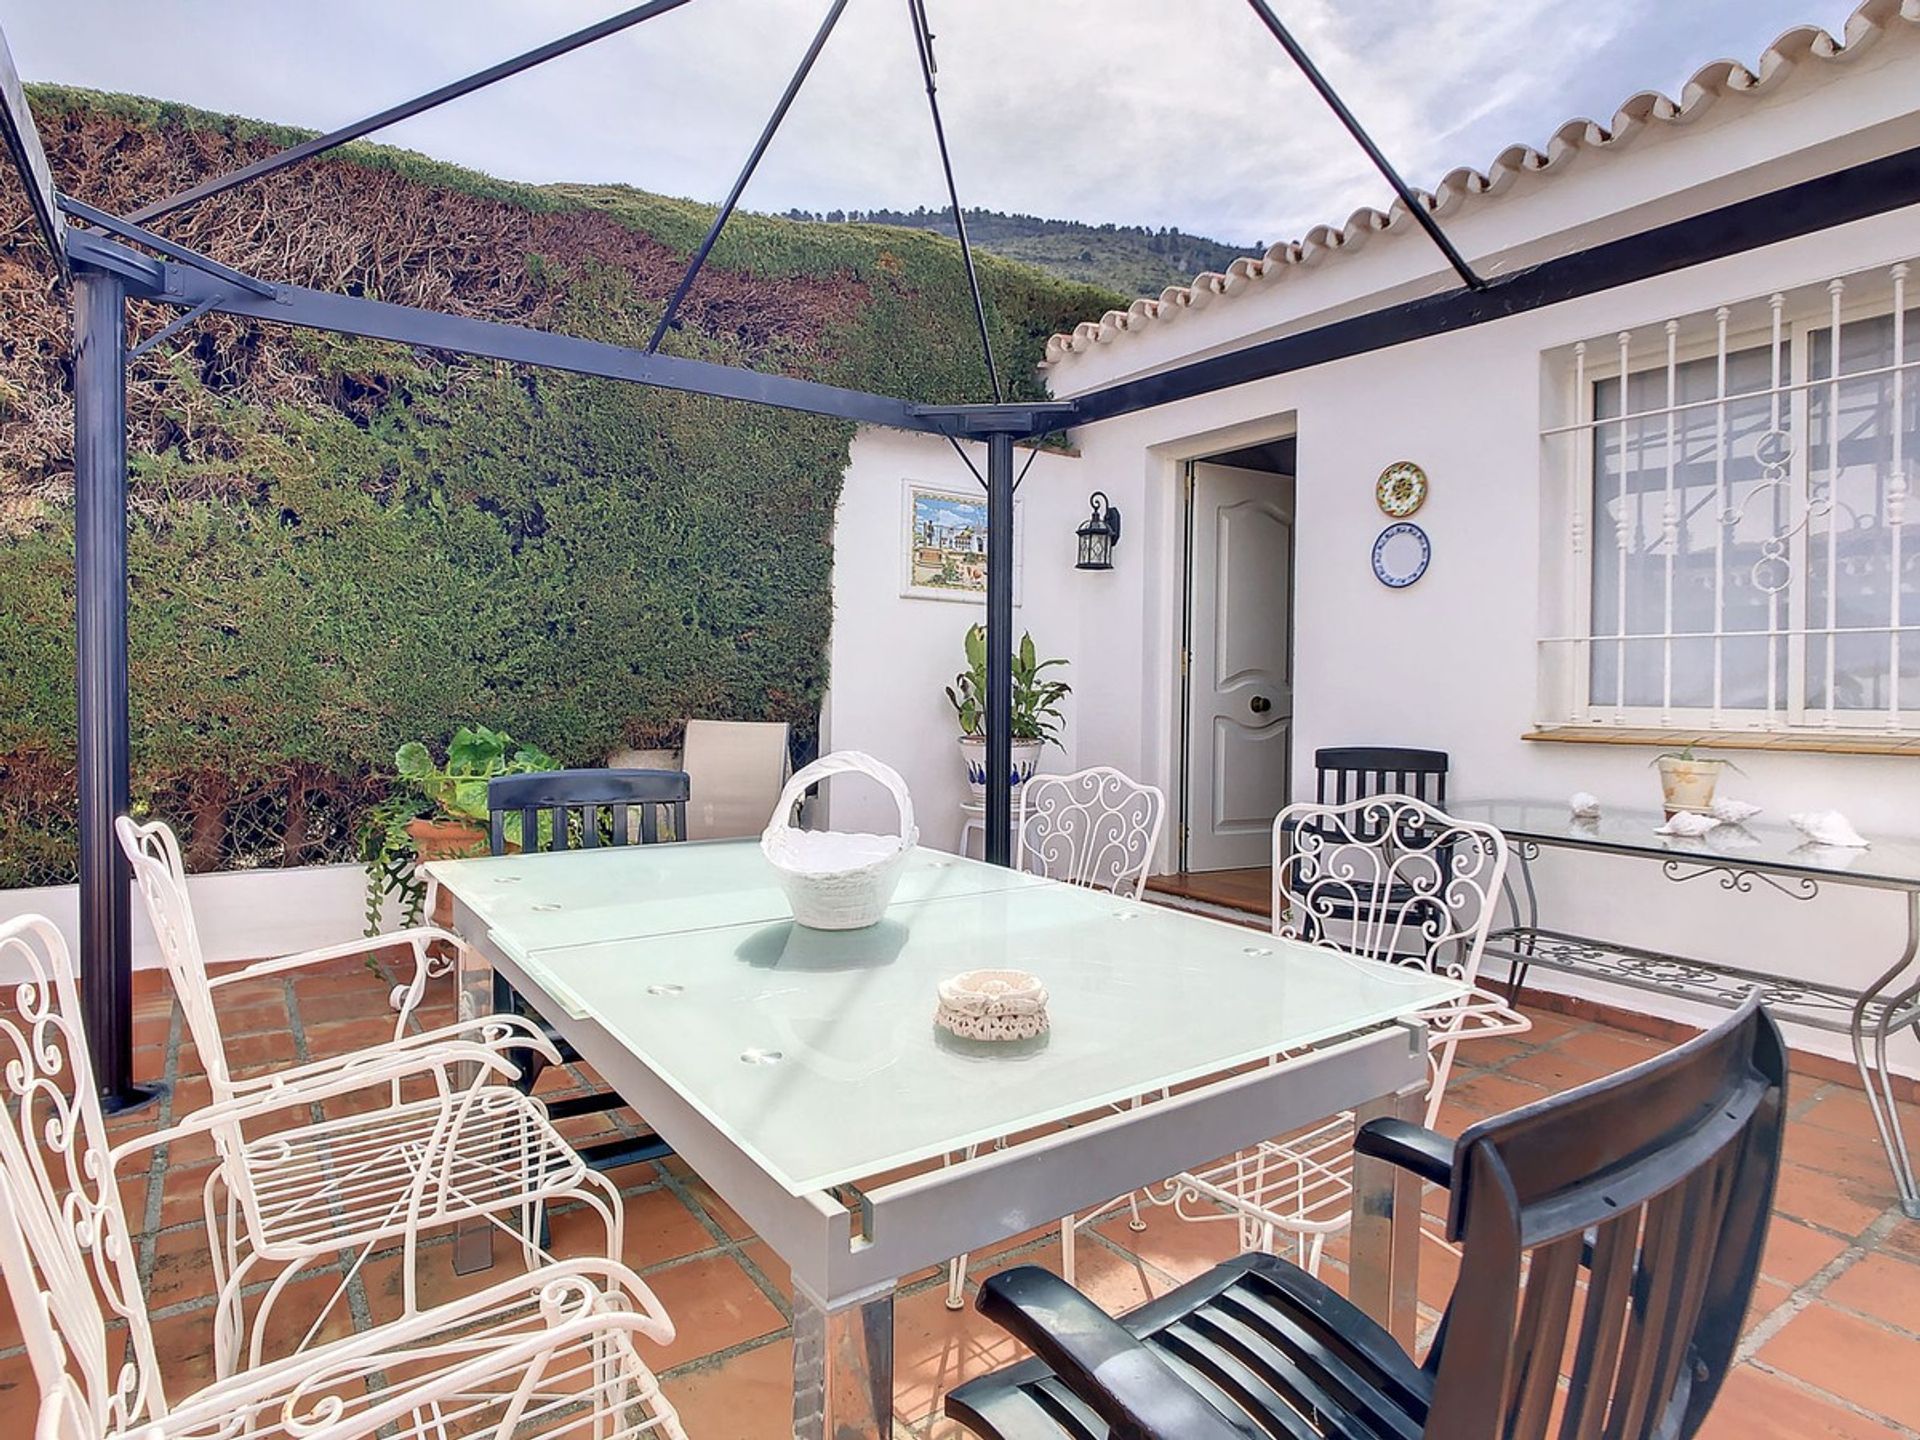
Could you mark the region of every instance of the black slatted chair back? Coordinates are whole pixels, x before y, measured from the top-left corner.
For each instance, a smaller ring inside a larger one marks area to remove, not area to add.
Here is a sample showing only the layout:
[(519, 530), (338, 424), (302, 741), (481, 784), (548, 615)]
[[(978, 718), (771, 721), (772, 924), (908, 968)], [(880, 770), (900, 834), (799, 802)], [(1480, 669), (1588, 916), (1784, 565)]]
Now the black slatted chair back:
[[(690, 782), (686, 772), (648, 769), (579, 769), (501, 776), (488, 781), (489, 849), (493, 855), (505, 854), (510, 838), (528, 852), (656, 842), (666, 838), (685, 839)], [(663, 812), (671, 823), (663, 833)]]
[(1316, 799), (1320, 804), (1339, 805), (1376, 795), (1409, 795), (1441, 810), (1446, 809), (1448, 752), (1400, 747), (1325, 747), (1315, 751)]
[(950, 1393), (946, 1413), (988, 1440), (1643, 1440), (1688, 1440), (1699, 1430), (1733, 1360), (1766, 1238), (1784, 1131), (1786, 1053), (1778, 1027), (1753, 998), (1715, 1029), (1640, 1066), (1472, 1127), (1455, 1142), (1404, 1121), (1376, 1120), (1360, 1128), (1355, 1147), (1450, 1189), (1449, 1237), (1462, 1245), (1459, 1279), (1426, 1360), (1419, 1365), (1380, 1325), (1328, 1286), (1278, 1256), (1256, 1252), (1227, 1261), (1115, 1322), (1054, 1274), (1029, 1265), (998, 1273), (984, 1283), (978, 1308), (1036, 1353)]
[[(488, 781), (489, 849), (494, 856), (506, 853), (510, 840), (526, 851), (562, 851), (686, 839), (690, 782), (686, 772), (648, 769), (581, 769), (502, 776)], [(594, 1169), (607, 1170), (673, 1153), (659, 1136), (643, 1135), (578, 1146), (581, 1155)], [(494, 1008), (534, 1019), (565, 1062), (579, 1060), (577, 1051), (556, 1028), (496, 971), (494, 978)], [(616, 1092), (600, 1090), (547, 1101), (548, 1114), (557, 1119), (618, 1109), (625, 1103)], [(524, 1060), (517, 1086), (531, 1094), (546, 1065), (536, 1055)]]
[[(1455, 1154), (1449, 1236), (1463, 1245), (1460, 1277), (1427, 1366), (1435, 1378), (1427, 1436), (1631, 1440), (1691, 1436), (1702, 1422), (1733, 1359), (1764, 1245), (1784, 1133), (1786, 1052), (1778, 1027), (1754, 999), (1735, 1020), (1634, 1069), (1474, 1126), (1460, 1137)], [(1563, 1362), (1570, 1365), (1568, 1391), (1556, 1396)]]

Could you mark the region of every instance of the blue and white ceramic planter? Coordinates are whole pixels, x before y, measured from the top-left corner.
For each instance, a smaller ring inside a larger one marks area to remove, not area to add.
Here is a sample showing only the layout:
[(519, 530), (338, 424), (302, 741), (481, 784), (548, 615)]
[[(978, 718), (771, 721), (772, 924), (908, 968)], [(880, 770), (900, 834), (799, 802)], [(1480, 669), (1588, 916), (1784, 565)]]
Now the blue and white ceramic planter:
[[(987, 774), (985, 762), (985, 741), (983, 737), (962, 736), (959, 741), (973, 801), (984, 802)], [(1017, 796), (1020, 787), (1035, 773), (1043, 744), (1037, 741), (1015, 741), (1012, 746), (1012, 763), (1010, 782)]]

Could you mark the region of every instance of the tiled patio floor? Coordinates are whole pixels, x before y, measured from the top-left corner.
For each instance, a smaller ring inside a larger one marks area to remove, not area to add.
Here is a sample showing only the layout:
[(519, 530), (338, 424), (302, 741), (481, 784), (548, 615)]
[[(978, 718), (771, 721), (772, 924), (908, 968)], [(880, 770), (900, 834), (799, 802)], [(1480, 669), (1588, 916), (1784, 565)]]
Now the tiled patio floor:
[[(1920, 1436), (1920, 1222), (1902, 1220), (1862, 1096), (1839, 1084), (1801, 1077), (1792, 1095), (1786, 1169), (1741, 1361), (1706, 1431), (1725, 1440)], [(753, 1440), (790, 1434), (787, 1278), (777, 1260), (699, 1180), (673, 1162), (618, 1172), (627, 1200), (626, 1257), (656, 1290), (679, 1326), (675, 1343), (650, 1355), (694, 1440)], [(149, 1174), (122, 1182), (141, 1247), (168, 1390), (186, 1394), (209, 1375), (210, 1304), (199, 1191), (211, 1156), (203, 1140), (155, 1160)], [(391, 1031), (385, 1001), (392, 979), (361, 963), (343, 963), (299, 978), (230, 991), (221, 1007), (236, 1065), (277, 1065), (366, 1043)], [(1602, 1025), (1537, 1011), (1532, 1035), (1466, 1050), (1445, 1118), (1451, 1128), (1621, 1067), (1657, 1050), (1655, 1042)], [(937, 1414), (942, 1395), (957, 1382), (1014, 1358), (1017, 1350), (976, 1313), (945, 1310), (941, 1275), (928, 1271), (903, 1287), (896, 1306), (899, 1433), (923, 1438), (957, 1433)], [(1204, 1269), (1233, 1248), (1232, 1225), (1187, 1223), (1157, 1212), (1141, 1235), (1119, 1218), (1102, 1225), (1080, 1249), (1081, 1285), (1111, 1309), (1133, 1305)], [(127, 1133), (184, 1113), (208, 1099), (196, 1052), (166, 991), (143, 973), (136, 1034), (141, 1076), (170, 1082), (164, 1104), (115, 1122)], [(0, 1307), (0, 1434), (28, 1434), (37, 1394), (12, 1313)], [(359, 1315), (391, 1313), (398, 1272), (392, 1257), (373, 1262), (352, 1284), (348, 1300)], [(972, 1280), (1015, 1262), (1056, 1263), (1057, 1240), (1036, 1234), (972, 1260)], [(1428, 1306), (1443, 1303), (1451, 1281), (1448, 1254), (1426, 1246), (1421, 1291)], [(435, 1245), (424, 1290), (430, 1299), (471, 1283), (451, 1276), (448, 1245)], [(556, 1250), (591, 1244), (589, 1226), (555, 1218)], [(1920, 1109), (1906, 1108), (1907, 1129), (1920, 1143)], [(309, 1281), (315, 1297), (333, 1290), (337, 1276)], [(289, 1329), (301, 1302), (297, 1292), (282, 1303)], [(1334, 1251), (1325, 1273), (1339, 1282), (1341, 1252)]]

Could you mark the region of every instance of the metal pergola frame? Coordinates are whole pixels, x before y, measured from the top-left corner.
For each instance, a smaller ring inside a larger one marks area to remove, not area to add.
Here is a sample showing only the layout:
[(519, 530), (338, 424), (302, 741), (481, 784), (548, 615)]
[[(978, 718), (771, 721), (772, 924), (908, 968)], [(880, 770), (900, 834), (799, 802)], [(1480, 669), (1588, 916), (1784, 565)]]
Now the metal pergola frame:
[(985, 441), (988, 514), (986, 852), (990, 862), (1010, 863), (1013, 447), (1068, 429), (1534, 310), (1920, 202), (1920, 149), (1911, 149), (1488, 279), (1478, 274), (1442, 231), (1429, 204), (1405, 183), (1265, 0), (1247, 3), (1386, 179), (1461, 282), (1434, 294), (1104, 387), (1066, 401), (1006, 401), (940, 113), (927, 0), (906, 0), (991, 392), (989, 403), (931, 405), (728, 365), (658, 354), (660, 345), (848, 0), (833, 1), (644, 348), (636, 348), (278, 283), (247, 275), (153, 232), (150, 223), (683, 6), (690, 0), (650, 0), (484, 70), (118, 217), (57, 192), (2, 31), (0, 35), (0, 129), (73, 307), (80, 935), (84, 1011), (104, 1102), (121, 1108), (147, 1098), (133, 1082), (129, 872), (114, 840), (113, 821), (128, 809), (126, 302), (134, 298), (174, 307), (182, 313), (139, 351), (212, 312), (777, 407), (949, 439)]

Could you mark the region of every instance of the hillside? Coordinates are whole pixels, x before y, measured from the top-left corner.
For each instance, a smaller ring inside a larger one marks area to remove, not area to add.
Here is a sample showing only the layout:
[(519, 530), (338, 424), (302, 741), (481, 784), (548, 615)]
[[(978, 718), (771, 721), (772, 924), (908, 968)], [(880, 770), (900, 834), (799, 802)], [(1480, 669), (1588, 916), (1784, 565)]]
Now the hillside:
[[(1116, 290), (1128, 295), (1155, 294), (1170, 285), (1185, 284), (1204, 271), (1222, 271), (1237, 257), (1264, 253), (1264, 244), (1241, 247), (1163, 227), (1084, 223), (970, 208), (965, 212), (969, 241), (979, 250), (1031, 265), (1067, 279)], [(786, 213), (790, 219), (832, 223), (863, 222), (926, 230), (950, 237), (956, 234), (948, 210), (921, 207), (911, 211), (890, 210), (809, 212), (795, 209)]]
[[(349, 859), (368, 807), (388, 792), (395, 747), (414, 738), (439, 747), (462, 722), (501, 727), (566, 764), (598, 764), (615, 747), (667, 740), (689, 714), (790, 721), (803, 741), (816, 727), (831, 624), (832, 525), (853, 427), (821, 418), (211, 315), (132, 362), (129, 373), (131, 658), (135, 804), (184, 822), (190, 867), (202, 869)], [(642, 346), (713, 209), (620, 187), (514, 185), (393, 148), (356, 144), (166, 219), (167, 236), (269, 279)], [(0, 186), (0, 721), (0, 887), (69, 881), (74, 865), (73, 526), (69, 326), (16, 186)], [(927, 401), (981, 400), (987, 386), (958, 247), (937, 235), (865, 224), (811, 224), (741, 213), (728, 227), (663, 350)], [(304, 132), (138, 98), (36, 86), (31, 98), (59, 188), (119, 213), (276, 151)], [(1001, 370), (1015, 394), (1042, 394), (1035, 370), (1048, 335), (1120, 302), (1123, 297), (988, 255), (980, 272)], [(132, 337), (151, 336), (173, 313), (136, 303)]]

